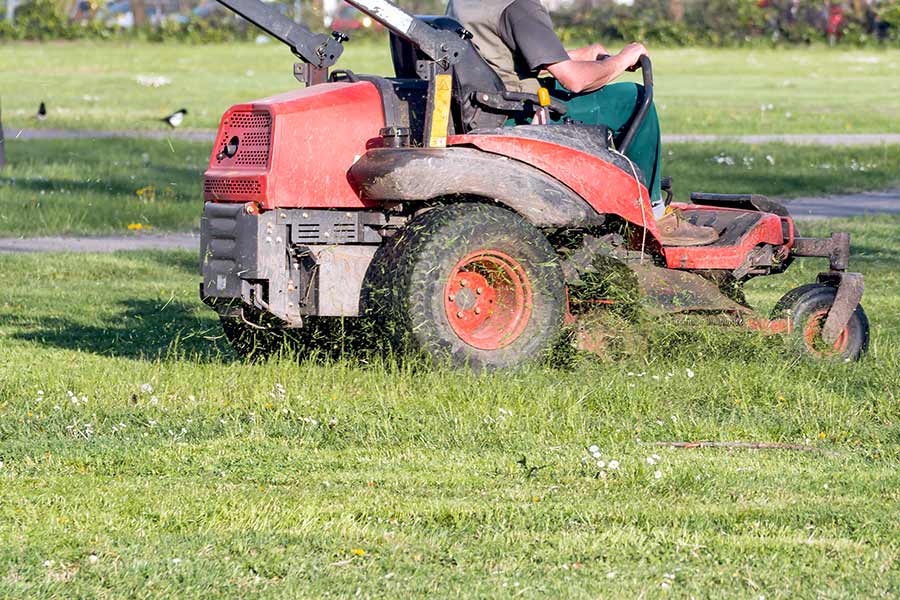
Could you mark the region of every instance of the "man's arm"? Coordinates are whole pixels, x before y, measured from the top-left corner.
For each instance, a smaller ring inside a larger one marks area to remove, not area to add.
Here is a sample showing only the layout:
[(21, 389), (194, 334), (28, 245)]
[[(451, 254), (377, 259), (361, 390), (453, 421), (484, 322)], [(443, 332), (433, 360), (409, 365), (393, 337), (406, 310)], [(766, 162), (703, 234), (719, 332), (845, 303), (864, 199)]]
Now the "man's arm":
[(618, 54), (600, 61), (592, 60), (568, 60), (546, 65), (546, 69), (567, 89), (574, 93), (588, 92), (597, 90), (606, 85), (637, 64), (641, 57), (648, 54), (647, 49), (640, 43), (631, 43)]

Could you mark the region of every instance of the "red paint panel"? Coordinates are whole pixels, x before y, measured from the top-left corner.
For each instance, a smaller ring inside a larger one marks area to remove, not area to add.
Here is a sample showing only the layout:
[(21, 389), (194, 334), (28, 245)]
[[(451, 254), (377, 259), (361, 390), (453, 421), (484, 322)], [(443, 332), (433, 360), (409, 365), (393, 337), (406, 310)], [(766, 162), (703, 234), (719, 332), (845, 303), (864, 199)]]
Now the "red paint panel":
[[(665, 256), (668, 268), (692, 270), (696, 269), (722, 269), (733, 270), (741, 266), (745, 258), (757, 245), (764, 244), (783, 246), (785, 241), (783, 235), (780, 216), (764, 212), (762, 218), (733, 245), (728, 246), (716, 245), (685, 247), (665, 247)], [(740, 210), (689, 204), (673, 203), (672, 208), (678, 209), (688, 218), (693, 211), (711, 211), (748, 212)]]
[(645, 226), (652, 237), (658, 240), (659, 232), (652, 214), (649, 193), (644, 186), (636, 182), (632, 175), (601, 159), (574, 149), (545, 141), (502, 135), (457, 135), (448, 138), (448, 145), (464, 145), (473, 146), (485, 151), (510, 157), (540, 169), (565, 184), (582, 197), (599, 213), (617, 215), (639, 226)]
[[(361, 208), (374, 205), (361, 199), (348, 180), (347, 171), (366, 150), (367, 141), (377, 137), (384, 124), (383, 110), (380, 95), (374, 85), (367, 82), (322, 84), (231, 107), (223, 117), (208, 169), (205, 174), (204, 194), (205, 200), (225, 202), (257, 201), (263, 209), (284, 208)], [(232, 159), (217, 157), (232, 135), (237, 135), (241, 141), (238, 154)], [(267, 153), (264, 147), (267, 132), (270, 146)], [(270, 126), (266, 127), (266, 115), (270, 116)]]

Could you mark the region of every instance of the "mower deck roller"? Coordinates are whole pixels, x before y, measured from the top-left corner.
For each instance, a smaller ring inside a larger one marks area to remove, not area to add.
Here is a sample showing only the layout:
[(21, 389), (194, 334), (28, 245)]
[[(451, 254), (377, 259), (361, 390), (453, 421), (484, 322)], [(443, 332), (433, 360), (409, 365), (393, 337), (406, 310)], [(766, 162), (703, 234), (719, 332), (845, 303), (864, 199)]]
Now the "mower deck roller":
[[(868, 323), (860, 303), (864, 282), (849, 267), (849, 236), (839, 232), (826, 239), (800, 237), (786, 208), (759, 195), (692, 194), (691, 203), (672, 204), (688, 221), (717, 229), (719, 240), (703, 247), (664, 246), (653, 217), (644, 175), (621, 155), (646, 110), (640, 106), (629, 129), (613, 140), (605, 127), (570, 123), (505, 126), (509, 118), (528, 119), (540, 105), (537, 96), (509, 93), (476, 51), (463, 27), (448, 17), (414, 17), (386, 0), (354, 0), (349, 2), (390, 29), (395, 78), (328, 70), (341, 54), (342, 33), (329, 37), (286, 22), (258, 0), (219, 0), (287, 44), (300, 60), (294, 72), (307, 88), (231, 107), (223, 116), (204, 182), (201, 298), (221, 316), (226, 334), (241, 354), (264, 354), (288, 340), (303, 346), (315, 337), (304, 333), (336, 319), (369, 318), (399, 347), (479, 368), (509, 367), (541, 359), (560, 339), (568, 323), (578, 327), (586, 314), (632, 298), (662, 312), (715, 314), (755, 330), (788, 336), (796, 351), (812, 357), (844, 360), (860, 358), (868, 345)], [(749, 278), (783, 272), (798, 257), (825, 257), (830, 267), (813, 283), (788, 291), (768, 318), (756, 314), (745, 302), (741, 287)], [(642, 59), (646, 97), (652, 97), (650, 60)], [(591, 335), (577, 335), (583, 347), (592, 349)], [(566, 106), (552, 105), (549, 110), (560, 117)]]

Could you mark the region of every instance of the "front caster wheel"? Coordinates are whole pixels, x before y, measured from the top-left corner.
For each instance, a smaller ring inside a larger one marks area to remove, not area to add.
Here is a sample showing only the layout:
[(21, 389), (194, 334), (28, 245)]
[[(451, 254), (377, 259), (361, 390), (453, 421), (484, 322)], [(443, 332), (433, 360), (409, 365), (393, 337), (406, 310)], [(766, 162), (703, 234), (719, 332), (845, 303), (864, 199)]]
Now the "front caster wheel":
[(834, 287), (822, 284), (807, 284), (790, 291), (778, 302), (773, 310), (772, 318), (789, 318), (791, 323), (790, 334), (791, 344), (800, 354), (820, 360), (845, 361), (858, 360), (867, 351), (869, 340), (869, 321), (861, 305), (857, 306), (847, 325), (840, 333), (837, 340), (831, 345), (821, 339), (821, 331), (836, 295), (837, 291)]
[(363, 294), (367, 310), (400, 347), (438, 359), (448, 359), (457, 366), (468, 365), (474, 368), (504, 368), (538, 360), (546, 356), (560, 336), (565, 307), (565, 290), (560, 266), (555, 253), (543, 234), (517, 215), (500, 207), (482, 204), (454, 204), (434, 208), (413, 219), (374, 260), (375, 271)]

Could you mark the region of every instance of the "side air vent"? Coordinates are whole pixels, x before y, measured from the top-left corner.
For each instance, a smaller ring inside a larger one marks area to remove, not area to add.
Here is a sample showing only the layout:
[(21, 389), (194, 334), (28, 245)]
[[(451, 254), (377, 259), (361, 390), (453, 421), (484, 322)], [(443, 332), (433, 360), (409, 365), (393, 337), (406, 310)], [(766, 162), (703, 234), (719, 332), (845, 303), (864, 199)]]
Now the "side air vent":
[[(271, 141), (272, 117), (267, 111), (240, 111), (229, 114), (223, 123), (217, 145), (216, 166), (237, 167), (267, 168), (269, 162)], [(230, 141), (235, 138), (238, 140), (237, 151), (232, 154), (226, 152)]]
[(229, 178), (219, 178), (207, 176), (204, 181), (204, 194), (210, 196), (212, 200), (225, 199), (232, 196), (248, 196), (260, 194), (262, 190), (259, 180), (255, 179)]

